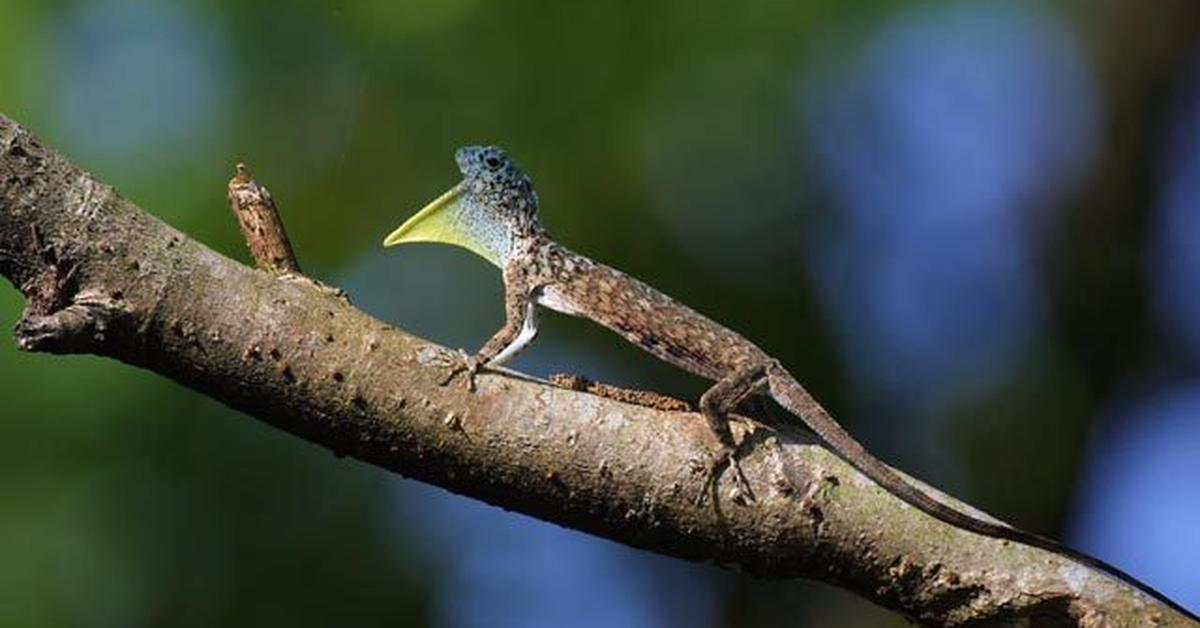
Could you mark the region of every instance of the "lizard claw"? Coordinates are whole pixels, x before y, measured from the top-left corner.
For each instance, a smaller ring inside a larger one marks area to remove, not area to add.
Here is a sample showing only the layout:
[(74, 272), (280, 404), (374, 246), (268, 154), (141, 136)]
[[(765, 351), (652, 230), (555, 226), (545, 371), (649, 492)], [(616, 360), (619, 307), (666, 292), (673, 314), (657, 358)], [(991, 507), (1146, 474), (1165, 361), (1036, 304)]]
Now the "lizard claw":
[(451, 351), (439, 348), (435, 355), (429, 355), (427, 362), (447, 369), (446, 373), (439, 383), (440, 386), (446, 386), (460, 373), (466, 373), (466, 388), (473, 393), (476, 389), (475, 379), (480, 367), (480, 362), (478, 358), (461, 350)]
[(448, 384), (458, 373), (464, 373), (465, 377), (466, 387), (469, 392), (476, 392), (476, 376), (478, 372), (480, 364), (479, 360), (475, 356), (471, 355), (460, 349), (457, 353), (458, 360), (456, 364), (452, 367), (448, 377), (444, 380), (443, 385)]
[(736, 456), (735, 452), (731, 451), (726, 453), (726, 458), (729, 468), (734, 472), (735, 487), (733, 495), (735, 499), (739, 499), (747, 501), (755, 501), (755, 496)]
[(754, 494), (736, 456), (736, 451), (732, 448), (727, 448), (719, 455), (713, 458), (707, 467), (701, 489), (694, 502), (696, 506), (702, 506), (705, 502), (708, 494), (712, 493), (715, 500), (722, 466), (727, 466), (734, 474), (734, 481), (735, 485), (731, 495), (734, 500), (743, 502), (755, 500)]

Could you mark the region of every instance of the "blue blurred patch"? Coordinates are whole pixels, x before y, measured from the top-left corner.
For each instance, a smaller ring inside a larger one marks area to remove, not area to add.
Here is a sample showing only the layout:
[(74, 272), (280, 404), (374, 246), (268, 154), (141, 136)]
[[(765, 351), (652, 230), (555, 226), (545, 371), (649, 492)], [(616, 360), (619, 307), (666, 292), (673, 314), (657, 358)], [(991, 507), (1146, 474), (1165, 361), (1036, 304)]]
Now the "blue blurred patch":
[(1152, 283), (1157, 316), (1173, 341), (1178, 342), (1194, 363), (1200, 364), (1200, 59), (1190, 69), (1190, 75), (1184, 83), (1179, 108), (1169, 132), (1164, 164), (1164, 182), (1157, 228), (1151, 254)]
[(804, 126), (814, 145), (816, 161), (842, 211), (829, 219), (828, 231), (813, 238), (810, 249), (822, 300), (837, 331), (844, 358), (859, 387), (879, 394), (894, 407), (921, 406), (948, 392), (986, 388), (1006, 374), (1027, 348), (1042, 324), (1043, 294), (1032, 259), (1033, 239), (1053, 222), (1038, 214), (1071, 187), (1094, 151), (1097, 105), (1091, 75), (1074, 35), (1060, 20), (1033, 4), (986, 2), (937, 6), (907, 13), (883, 29), (845, 77), (803, 89)]
[(1189, 609), (1200, 612), (1200, 581), (1195, 572), (1200, 559), (1200, 434), (1200, 386), (1189, 384), (1156, 391), (1117, 411), (1093, 439), (1069, 537), (1070, 543), (1129, 572)]
[(74, 5), (62, 19), (54, 21), (50, 74), (58, 79), (53, 86), (62, 136), (76, 158), (95, 157), (117, 159), (155, 155), (144, 163), (153, 169), (163, 155), (180, 153), (221, 126), (228, 113), (227, 84), (227, 43), (220, 28), (205, 14), (183, 4), (115, 0)]
[(699, 566), (640, 551), (599, 538), (503, 510), (429, 486), (410, 482), (398, 486), (397, 494), (411, 513), (405, 520), (428, 538), (441, 570), (435, 591), (438, 625), (457, 628), (499, 626), (655, 627), (712, 625), (724, 599), (715, 579)]

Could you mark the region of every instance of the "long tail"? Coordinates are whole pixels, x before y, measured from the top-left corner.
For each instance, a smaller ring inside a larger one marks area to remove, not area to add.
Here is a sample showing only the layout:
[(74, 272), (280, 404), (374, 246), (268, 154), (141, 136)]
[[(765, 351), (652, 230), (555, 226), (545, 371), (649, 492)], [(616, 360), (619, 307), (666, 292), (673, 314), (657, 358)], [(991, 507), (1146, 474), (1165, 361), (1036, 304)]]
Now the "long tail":
[(1159, 592), (1110, 564), (1067, 547), (1053, 540), (1008, 526), (982, 520), (957, 510), (933, 498), (901, 477), (892, 469), (875, 457), (837, 423), (827, 411), (782, 367), (777, 365), (769, 368), (768, 379), (771, 396), (777, 402), (800, 419), (841, 457), (887, 491), (928, 514), (953, 526), (990, 537), (1008, 540), (1054, 552), (1108, 573), (1152, 596), (1177, 611), (1199, 622), (1200, 618)]

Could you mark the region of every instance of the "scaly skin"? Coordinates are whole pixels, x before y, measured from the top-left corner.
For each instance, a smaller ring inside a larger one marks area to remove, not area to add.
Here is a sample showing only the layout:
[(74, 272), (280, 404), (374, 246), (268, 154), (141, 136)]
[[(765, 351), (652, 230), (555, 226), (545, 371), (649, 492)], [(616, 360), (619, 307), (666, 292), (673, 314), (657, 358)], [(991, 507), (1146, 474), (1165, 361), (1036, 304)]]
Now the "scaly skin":
[[(442, 241), (466, 246), (501, 267), (504, 278), (506, 322), (474, 355), (462, 354), (446, 380), (465, 370), (471, 388), (479, 366), (497, 365), (511, 358), (535, 338), (537, 305), (597, 322), (662, 360), (716, 383), (700, 397), (699, 407), (723, 447), (714, 459), (701, 494), (715, 481), (719, 466), (728, 463), (740, 488), (752, 495), (735, 457), (736, 445), (726, 416), (750, 395), (765, 393), (805, 423), (840, 456), (886, 490), (929, 515), (963, 529), (1052, 551), (1114, 575), (1194, 619), (1193, 615), (1158, 592), (1111, 565), (1040, 536), (964, 514), (936, 500), (907, 481), (857, 443), (781, 364), (747, 339), (631, 276), (571, 251), (552, 240), (537, 216), (538, 199), (529, 178), (498, 147), (465, 147), (455, 154), (464, 181), (390, 235), (384, 245), (410, 241)], [(427, 215), (453, 218), (438, 225), (453, 224), (454, 236), (446, 239), (441, 231), (422, 232)]]

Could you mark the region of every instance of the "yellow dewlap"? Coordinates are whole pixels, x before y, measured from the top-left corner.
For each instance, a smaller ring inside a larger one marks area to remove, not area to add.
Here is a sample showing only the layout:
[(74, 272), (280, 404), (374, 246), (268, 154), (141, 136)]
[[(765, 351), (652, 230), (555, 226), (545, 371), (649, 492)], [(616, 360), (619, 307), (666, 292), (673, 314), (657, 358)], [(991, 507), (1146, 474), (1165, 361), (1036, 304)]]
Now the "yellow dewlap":
[(488, 224), (488, 217), (477, 209), (473, 210), (462, 202), (462, 185), (456, 185), (423, 208), (385, 238), (383, 245), (388, 247), (403, 243), (424, 242), (451, 244), (467, 249), (499, 267), (503, 264), (502, 258), (506, 248), (495, 236), (505, 231), (497, 225)]

